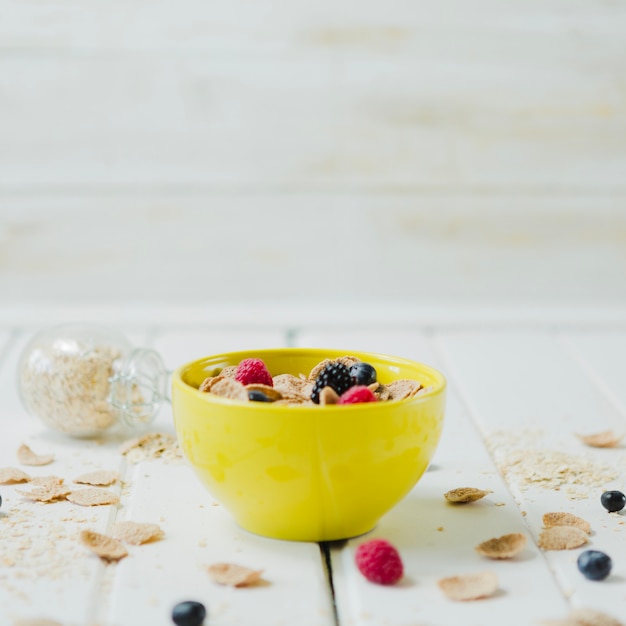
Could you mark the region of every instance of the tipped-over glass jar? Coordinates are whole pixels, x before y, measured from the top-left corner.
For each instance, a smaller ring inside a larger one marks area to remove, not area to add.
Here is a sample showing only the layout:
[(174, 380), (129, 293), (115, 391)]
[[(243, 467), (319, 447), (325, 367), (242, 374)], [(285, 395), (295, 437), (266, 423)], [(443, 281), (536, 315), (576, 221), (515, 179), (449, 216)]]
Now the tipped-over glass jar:
[(38, 417), (50, 428), (75, 437), (93, 437), (101, 434), (117, 424), (135, 429), (152, 421), (166, 397), (168, 375), (160, 355), (151, 349), (134, 348), (123, 335), (113, 329), (87, 324), (67, 324), (43, 330), (33, 337), (24, 349), (19, 360), (17, 378), (21, 400), (29, 413)]

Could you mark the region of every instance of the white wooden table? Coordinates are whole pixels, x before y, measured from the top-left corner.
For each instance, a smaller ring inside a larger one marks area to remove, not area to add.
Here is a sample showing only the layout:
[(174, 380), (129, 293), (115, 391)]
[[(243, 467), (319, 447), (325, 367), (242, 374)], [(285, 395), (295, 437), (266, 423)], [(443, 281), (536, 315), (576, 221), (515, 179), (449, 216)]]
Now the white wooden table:
[[(432, 466), (412, 492), (384, 518), (370, 536), (386, 538), (397, 546), (405, 562), (406, 578), (395, 587), (376, 586), (364, 580), (353, 565), (354, 550), (364, 537), (333, 545), (282, 542), (257, 537), (240, 530), (198, 482), (187, 464), (154, 459), (130, 465), (119, 453), (119, 439), (77, 440), (56, 435), (25, 413), (18, 398), (15, 380), (16, 358), (38, 324), (27, 316), (0, 318), (0, 467), (17, 466), (15, 452), (23, 441), (38, 453), (53, 452), (56, 461), (42, 468), (23, 468), (35, 475), (59, 475), (68, 479), (95, 468), (118, 469), (123, 475), (120, 506), (81, 508), (68, 502), (44, 505), (27, 501), (15, 491), (22, 486), (0, 486), (0, 625), (9, 626), (30, 618), (46, 618), (67, 626), (168, 626), (172, 605), (183, 599), (196, 599), (208, 606), (210, 626), (415, 626), (529, 624), (564, 617), (572, 607), (596, 607), (618, 618), (626, 612), (626, 516), (606, 513), (599, 501), (603, 489), (626, 487), (625, 448), (591, 449), (574, 435), (609, 430), (622, 431), (626, 425), (626, 393), (624, 359), (626, 352), (626, 316), (526, 316), (487, 320), (483, 317), (406, 317), (399, 323), (350, 323), (349, 316), (316, 324), (312, 317), (259, 322), (252, 314), (232, 320), (204, 317), (159, 319), (128, 313), (118, 326), (137, 344), (157, 348), (170, 369), (194, 358), (226, 350), (289, 345), (307, 345), (379, 351), (421, 360), (439, 367), (450, 381), (445, 430)], [(593, 530), (589, 546), (607, 552), (615, 562), (612, 575), (603, 582), (589, 582), (577, 571), (576, 558), (582, 549), (547, 553), (536, 546), (544, 512), (569, 511), (590, 520)], [(117, 520), (157, 522), (165, 532), (163, 540), (130, 548), (130, 556), (116, 564), (105, 565), (76, 541), (79, 531), (88, 528), (105, 533)], [(496, 572), (501, 588), (493, 598), (460, 604), (445, 598), (436, 583), (441, 577), (486, 570)], [(220, 560), (262, 569), (268, 584), (243, 590), (219, 586), (210, 581), (204, 567)], [(475, 553), (474, 546), (485, 539), (519, 531), (530, 539), (524, 552), (511, 561), (489, 561)], [(493, 491), (478, 503), (456, 507), (444, 503), (443, 492), (464, 485)], [(171, 407), (165, 406), (150, 430), (173, 433)], [(561, 460), (561, 465), (547, 476), (536, 454), (542, 450), (546, 461)], [(583, 470), (574, 475), (585, 459), (604, 479)], [(517, 454), (522, 462), (510, 466)]]

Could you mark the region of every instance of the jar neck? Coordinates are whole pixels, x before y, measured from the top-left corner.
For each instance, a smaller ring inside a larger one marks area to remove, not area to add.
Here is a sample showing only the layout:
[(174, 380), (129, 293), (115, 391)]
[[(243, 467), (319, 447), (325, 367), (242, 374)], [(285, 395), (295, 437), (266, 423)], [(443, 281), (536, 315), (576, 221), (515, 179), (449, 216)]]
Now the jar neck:
[(119, 369), (109, 380), (110, 384), (109, 403), (118, 414), (120, 422), (129, 427), (135, 428), (151, 423), (155, 418), (164, 401), (170, 401), (167, 394), (168, 374), (160, 354), (152, 349), (138, 348), (133, 350), (121, 361)]

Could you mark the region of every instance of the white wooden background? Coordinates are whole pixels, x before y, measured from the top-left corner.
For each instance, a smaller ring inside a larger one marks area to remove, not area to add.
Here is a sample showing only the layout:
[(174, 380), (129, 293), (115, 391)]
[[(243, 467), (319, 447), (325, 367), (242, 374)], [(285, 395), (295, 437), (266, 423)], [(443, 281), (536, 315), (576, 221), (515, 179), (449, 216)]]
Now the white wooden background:
[(78, 1), (0, 0), (0, 298), (13, 302), (118, 302), (132, 300), (200, 302), (325, 298), (336, 302), (372, 299), (462, 304), (617, 304), (626, 299), (626, 6), (622, 0), (440, 1), (408, 0), (304, 3), (285, 0)]

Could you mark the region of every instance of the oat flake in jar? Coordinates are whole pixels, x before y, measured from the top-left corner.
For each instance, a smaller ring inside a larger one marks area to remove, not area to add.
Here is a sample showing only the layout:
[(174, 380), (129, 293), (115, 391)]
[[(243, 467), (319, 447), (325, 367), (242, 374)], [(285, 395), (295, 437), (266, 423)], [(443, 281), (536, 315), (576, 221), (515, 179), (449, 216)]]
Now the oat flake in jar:
[(147, 424), (155, 418), (163, 400), (167, 399), (166, 389), (168, 376), (160, 355), (153, 350), (134, 348), (124, 336), (113, 329), (87, 324), (68, 324), (44, 330), (33, 337), (24, 349), (19, 360), (17, 378), (21, 400), (29, 413), (36, 416), (52, 429), (77, 437), (91, 437), (99, 435), (117, 424), (132, 428)]

